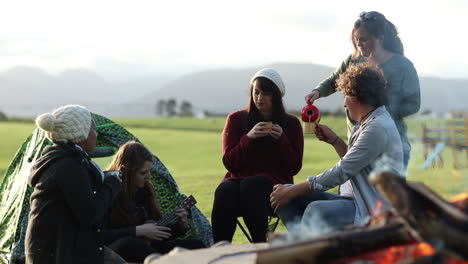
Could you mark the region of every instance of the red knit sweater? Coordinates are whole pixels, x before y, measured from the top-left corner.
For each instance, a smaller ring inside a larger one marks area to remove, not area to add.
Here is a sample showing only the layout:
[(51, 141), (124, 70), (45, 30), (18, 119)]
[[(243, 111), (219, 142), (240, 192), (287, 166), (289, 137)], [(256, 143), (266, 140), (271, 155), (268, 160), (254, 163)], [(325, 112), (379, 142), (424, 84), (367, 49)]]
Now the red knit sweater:
[(301, 168), (302, 164), (304, 139), (300, 122), (296, 117), (289, 115), (286, 123), (286, 127), (282, 127), (284, 133), (277, 140), (270, 136), (255, 139), (251, 139), (246, 135), (249, 131), (242, 131), (247, 118), (247, 110), (241, 110), (229, 114), (227, 118), (223, 133), (223, 161), (224, 165), (228, 171), (223, 180), (236, 179), (242, 179), (251, 176), (263, 176), (271, 179), (274, 184), (278, 184), (293, 183), (293, 176), (297, 174)]

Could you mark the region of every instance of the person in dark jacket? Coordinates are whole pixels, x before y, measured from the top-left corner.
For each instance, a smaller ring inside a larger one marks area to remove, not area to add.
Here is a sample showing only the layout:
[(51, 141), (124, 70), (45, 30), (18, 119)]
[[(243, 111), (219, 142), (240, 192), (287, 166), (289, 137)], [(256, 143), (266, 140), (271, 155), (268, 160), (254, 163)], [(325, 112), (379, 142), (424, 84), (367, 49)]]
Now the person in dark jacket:
[(254, 242), (265, 242), (268, 228), (268, 217), (272, 212), (269, 200), (274, 184), (288, 184), (293, 183), (293, 176), (300, 171), (302, 164), (304, 141), (301, 124), (296, 117), (287, 113), (284, 108), (282, 98), (285, 93), (285, 86), (281, 77), (277, 71), (268, 67), (257, 72), (250, 81), (249, 102), (247, 109), (237, 111), (229, 114), (223, 132), (223, 153), (222, 160), (227, 171), (222, 182), (215, 191), (212, 215), (213, 238), (215, 243), (224, 240), (231, 241), (236, 229), (236, 220), (238, 216), (242, 216)]
[[(165, 254), (177, 246), (189, 249), (202, 248), (206, 246), (199, 240), (190, 238), (184, 239), (176, 238), (185, 234), (188, 227), (188, 212), (182, 208), (175, 209), (173, 221), (162, 215), (159, 201), (157, 197), (155, 188), (151, 182), (151, 169), (153, 165), (153, 154), (143, 145), (133, 140), (122, 145), (107, 170), (122, 170), (122, 189), (112, 207), (109, 224), (105, 231), (105, 241), (108, 246), (128, 262), (143, 262), (146, 257), (153, 253)], [(161, 219), (168, 219), (167, 221)]]
[(36, 119), (36, 124), (54, 144), (45, 148), (41, 156), (32, 167), (29, 183), (34, 189), (31, 198), (29, 217), (25, 243), (26, 264), (103, 263), (104, 247), (101, 236), (102, 223), (109, 208), (120, 189), (120, 179), (116, 176), (105, 177), (98, 165), (91, 161), (87, 153), (91, 152), (95, 148), (97, 136), (94, 121), (91, 114), (86, 108), (76, 105), (66, 105), (52, 112), (41, 115)]

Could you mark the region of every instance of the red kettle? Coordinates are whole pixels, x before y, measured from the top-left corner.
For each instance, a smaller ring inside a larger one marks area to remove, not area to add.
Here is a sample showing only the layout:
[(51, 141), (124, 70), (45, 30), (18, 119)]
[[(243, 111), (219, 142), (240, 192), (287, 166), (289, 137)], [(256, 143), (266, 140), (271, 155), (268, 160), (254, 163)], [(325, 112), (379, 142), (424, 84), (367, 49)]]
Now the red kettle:
[(320, 110), (311, 103), (308, 103), (304, 108), (303, 106), (301, 117), (304, 124), (303, 131), (306, 134), (313, 134), (315, 133), (315, 129), (316, 123), (319, 123), (320, 119)]

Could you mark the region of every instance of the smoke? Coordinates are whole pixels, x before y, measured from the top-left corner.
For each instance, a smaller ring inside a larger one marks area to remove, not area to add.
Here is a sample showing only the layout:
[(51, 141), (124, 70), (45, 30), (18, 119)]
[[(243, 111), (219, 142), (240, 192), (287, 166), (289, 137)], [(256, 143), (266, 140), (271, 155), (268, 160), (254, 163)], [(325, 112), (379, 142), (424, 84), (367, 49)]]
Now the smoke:
[(288, 233), (284, 234), (280, 234), (273, 237), (270, 244), (273, 247), (278, 246), (282, 246), (296, 243), (313, 239), (318, 238), (326, 234), (329, 234), (337, 231), (336, 226), (331, 225), (330, 222), (325, 221), (321, 214), (314, 213), (304, 216), (306, 217), (298, 217), (293, 221), (287, 223)]
[(370, 173), (369, 175), (369, 179), (380, 173), (385, 171), (389, 171), (392, 172), (401, 177), (406, 177), (406, 170), (403, 165), (401, 160), (397, 160), (390, 157), (384, 154), (382, 157), (376, 160), (373, 165), (373, 169)]
[[(286, 225), (289, 232), (283, 235), (279, 235), (273, 238), (271, 242), (271, 246), (279, 246), (301, 242), (302, 241), (314, 239), (330, 233), (341, 231), (347, 227), (353, 227), (352, 225), (344, 226), (345, 221), (342, 221), (350, 216), (345, 215), (342, 209), (338, 210), (340, 208), (347, 206), (345, 203), (350, 201), (343, 200), (324, 200), (324, 204), (317, 206), (311, 206), (312, 202), (318, 205), (317, 201), (311, 201), (300, 218), (298, 215), (293, 221), (288, 221)], [(376, 160), (372, 165), (373, 168), (368, 177), (372, 177), (383, 171), (390, 171), (402, 176), (406, 174), (401, 159), (392, 158), (387, 155), (382, 155), (382, 157)], [(378, 208), (373, 208), (373, 211), (381, 213), (390, 208), (384, 205), (383, 201), (377, 200), (375, 206)], [(326, 209), (326, 204), (328, 201), (334, 203), (330, 208), (338, 209), (336, 210), (316, 210), (319, 209)], [(365, 221), (367, 223), (371, 218), (377, 215), (369, 215)], [(341, 207), (336, 205), (335, 203), (339, 203), (341, 201), (344, 203)], [(342, 219), (335, 214), (343, 212)]]

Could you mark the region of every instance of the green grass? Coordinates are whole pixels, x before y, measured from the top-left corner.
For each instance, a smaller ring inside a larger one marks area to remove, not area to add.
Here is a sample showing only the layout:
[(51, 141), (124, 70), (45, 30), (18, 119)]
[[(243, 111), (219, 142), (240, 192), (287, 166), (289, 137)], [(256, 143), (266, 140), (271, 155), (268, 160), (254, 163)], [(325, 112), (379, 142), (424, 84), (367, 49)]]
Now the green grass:
[[(198, 119), (180, 118), (153, 118), (151, 119), (115, 119), (117, 123), (123, 125), (157, 155), (171, 172), (183, 193), (194, 195), (198, 202), (197, 206), (210, 221), (214, 191), (222, 179), (226, 172), (221, 160), (221, 134), (225, 119), (221, 118)], [(458, 193), (468, 191), (468, 169), (459, 170), (457, 175), (451, 172), (451, 150), (446, 148), (443, 153), (445, 161), (445, 168), (439, 169), (420, 170), (423, 161), (421, 144), (416, 140), (420, 135), (420, 121), (410, 120), (409, 124), (410, 128), (409, 135), (414, 139), (411, 160), (408, 171), (408, 180), (424, 182), (445, 198), (449, 198)], [(307, 176), (315, 175), (334, 165), (338, 159), (337, 155), (331, 147), (310, 135), (305, 135), (304, 159), (302, 170), (295, 177), (295, 182), (303, 182)], [(0, 172), (1, 178), (19, 146), (33, 130), (34, 125), (30, 123), (0, 122)], [(345, 138), (345, 122), (343, 118), (323, 117), (321, 123), (331, 127)], [(247, 241), (239, 229), (237, 229), (233, 243), (246, 243)], [(111, 158), (96, 159), (105, 168)], [(285, 231), (284, 225), (280, 225), (276, 231)]]
[(0, 182), (1, 182), (5, 173), (7, 168), (12, 160), (16, 152), (20, 146), (27, 138), (31, 133), (35, 127), (32, 122), (28, 123), (20, 122), (0, 122)]
[(221, 132), (224, 126), (225, 118), (206, 118), (202, 119), (194, 118), (181, 117), (179, 118), (145, 118), (123, 119), (115, 119), (114, 121), (125, 127), (139, 128), (160, 129), (190, 130), (195, 131), (217, 131)]

